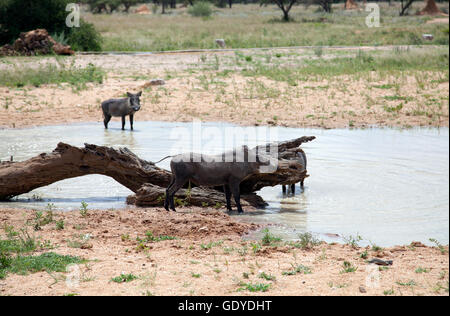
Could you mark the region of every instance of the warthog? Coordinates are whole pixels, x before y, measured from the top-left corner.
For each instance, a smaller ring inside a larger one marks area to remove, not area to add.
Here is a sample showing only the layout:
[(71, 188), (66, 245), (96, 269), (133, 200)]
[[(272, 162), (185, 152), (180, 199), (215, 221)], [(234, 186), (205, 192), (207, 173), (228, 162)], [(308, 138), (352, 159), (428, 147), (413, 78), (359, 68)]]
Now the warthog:
[[(306, 170), (307, 166), (307, 160), (306, 155), (301, 149), (297, 152), (296, 153), (295, 158), (290, 159), (293, 160), (297, 161), (302, 165), (304, 170)], [(295, 194), (295, 184), (291, 184), (290, 187), (292, 195), (293, 194)], [(282, 187), (283, 194), (286, 194), (287, 192), (286, 186), (284, 184)], [(300, 186), (303, 190), (304, 186), (304, 178), (300, 183)]]
[[(235, 201), (239, 213), (244, 213), (240, 203), (240, 183), (245, 179), (253, 174), (266, 173), (275, 171), (276, 167), (274, 159), (266, 155), (257, 154), (255, 150), (249, 150), (246, 145), (241, 148), (218, 155), (206, 155), (190, 153), (174, 156), (170, 164), (172, 173), (172, 179), (166, 191), (166, 195), (164, 207), (169, 212), (169, 205), (171, 210), (175, 211), (174, 197), (177, 191), (185, 185), (189, 181), (198, 186), (204, 186), (211, 187), (224, 186), (224, 190), (226, 197), (227, 210), (232, 212), (231, 201), (231, 193), (234, 197)], [(267, 171), (260, 167), (263, 166), (267, 167)]]
[(125, 124), (126, 116), (130, 117), (131, 130), (133, 130), (134, 116), (135, 112), (139, 111), (141, 107), (140, 104), (140, 99), (142, 92), (136, 93), (138, 94), (127, 93), (127, 98), (119, 99), (112, 99), (102, 102), (102, 107), (104, 118), (104, 124), (106, 129), (108, 129), (108, 124), (112, 117), (122, 117), (122, 130), (126, 129), (125, 128)]

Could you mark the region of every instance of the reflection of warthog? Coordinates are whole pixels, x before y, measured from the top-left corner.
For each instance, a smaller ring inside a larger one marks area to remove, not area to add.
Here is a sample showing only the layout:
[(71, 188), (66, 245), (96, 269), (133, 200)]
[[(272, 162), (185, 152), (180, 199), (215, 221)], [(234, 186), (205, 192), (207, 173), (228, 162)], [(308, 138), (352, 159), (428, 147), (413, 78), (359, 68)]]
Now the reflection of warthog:
[(122, 130), (126, 129), (125, 128), (125, 122), (126, 116), (130, 116), (130, 120), (131, 130), (133, 130), (134, 116), (135, 112), (139, 111), (141, 107), (140, 104), (140, 98), (143, 92), (140, 92), (136, 94), (127, 93), (127, 98), (119, 99), (112, 99), (102, 102), (102, 108), (104, 116), (104, 124), (106, 129), (108, 128), (108, 124), (112, 117), (122, 117)]
[[(307, 166), (307, 160), (306, 155), (302, 149), (298, 148), (296, 151), (295, 156), (294, 156), (289, 160), (294, 160), (299, 162), (303, 167), (304, 170), (306, 170)], [(295, 194), (295, 182), (294, 184), (290, 184), (290, 190), (292, 194)], [(287, 190), (286, 185), (283, 185), (282, 188), (283, 194), (287, 194)], [(300, 182), (300, 186), (303, 190), (304, 186), (304, 179), (302, 179), (302, 181)]]
[[(270, 164), (268, 156), (256, 154), (256, 150), (251, 150), (246, 146), (223, 154), (214, 156), (190, 153), (174, 156), (170, 164), (172, 172), (172, 179), (169, 186), (166, 191), (165, 206), (166, 210), (172, 209), (175, 212), (174, 194), (189, 181), (196, 185), (209, 187), (224, 186), (228, 211), (232, 211), (231, 202), (231, 194), (233, 194), (239, 214), (243, 212), (240, 202), (240, 183), (249, 176), (266, 172), (261, 172), (262, 166), (267, 166)], [(231, 159), (226, 159), (226, 157), (231, 157)], [(254, 159), (248, 158), (253, 157)]]

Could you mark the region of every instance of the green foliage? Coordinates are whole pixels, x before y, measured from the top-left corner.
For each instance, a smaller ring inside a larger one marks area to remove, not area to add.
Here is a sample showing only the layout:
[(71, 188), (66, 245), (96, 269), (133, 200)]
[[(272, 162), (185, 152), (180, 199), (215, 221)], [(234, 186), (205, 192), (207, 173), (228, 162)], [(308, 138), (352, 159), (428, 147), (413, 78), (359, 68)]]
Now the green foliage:
[(293, 269), (292, 270), (283, 272), (282, 275), (288, 276), (292, 275), (301, 274), (311, 274), (312, 272), (310, 268), (306, 266), (302, 265), (298, 265), (297, 267), (293, 267)]
[(0, 46), (13, 41), (18, 37), (20, 33), (40, 28), (45, 28), (50, 34), (63, 32), (66, 27), (65, 22), (67, 14), (66, 9), (67, 4), (73, 2), (72, 0), (42, 0), (38, 1), (32, 0), (2, 0), (0, 3)]
[(343, 266), (343, 271), (342, 269), (341, 274), (344, 273), (351, 273), (356, 271), (357, 269), (357, 267), (353, 266), (350, 262), (346, 261), (344, 261)]
[(212, 9), (210, 3), (209, 3), (205, 1), (197, 1), (199, 2), (195, 2), (193, 6), (189, 8), (188, 13), (193, 16), (196, 17), (210, 17), (212, 14)]
[(81, 204), (80, 210), (80, 214), (82, 217), (86, 217), (88, 214), (88, 205), (87, 203), (83, 201)]
[(16, 67), (4, 70), (0, 74), (0, 86), (15, 87), (23, 87), (28, 85), (38, 87), (44, 84), (55, 84), (68, 83), (78, 90), (86, 88), (87, 82), (102, 83), (106, 73), (100, 68), (90, 63), (86, 68), (77, 67), (73, 64), (69, 66), (61, 65), (46, 64), (38, 67), (29, 67), (25, 66), (21, 67)]
[(282, 239), (273, 235), (268, 229), (263, 229), (264, 235), (262, 239), (262, 244), (265, 245), (272, 245), (281, 241), (282, 241)]
[(115, 277), (111, 279), (112, 282), (119, 283), (127, 283), (135, 280), (139, 278), (138, 277), (132, 274), (123, 274), (123, 273), (119, 276)]
[(242, 281), (239, 285), (242, 287), (237, 290), (240, 291), (246, 290), (250, 292), (266, 292), (269, 290), (270, 286), (270, 284), (265, 284), (261, 283), (257, 284), (247, 283), (242, 283)]
[(73, 27), (67, 36), (67, 42), (73, 50), (78, 51), (100, 51), (101, 49), (102, 38), (99, 32), (95, 28), (93, 24), (85, 22), (84, 20), (80, 20), (80, 27)]
[(5, 277), (7, 273), (13, 273), (23, 275), (25, 275), (30, 272), (32, 273), (44, 271), (51, 272), (65, 272), (68, 264), (80, 264), (86, 261), (78, 257), (69, 256), (65, 256), (53, 253), (45, 253), (38, 256), (18, 256), (14, 258), (10, 258), (0, 255), (0, 277)]

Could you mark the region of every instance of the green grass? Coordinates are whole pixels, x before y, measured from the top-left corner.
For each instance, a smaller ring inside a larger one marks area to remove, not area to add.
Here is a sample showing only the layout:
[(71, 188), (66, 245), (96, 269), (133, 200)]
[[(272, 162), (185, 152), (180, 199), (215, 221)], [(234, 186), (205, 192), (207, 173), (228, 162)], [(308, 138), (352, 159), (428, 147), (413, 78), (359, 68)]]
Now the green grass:
[(86, 262), (86, 261), (78, 257), (70, 256), (65, 256), (50, 252), (51, 253), (45, 253), (38, 256), (23, 256), (9, 257), (0, 255), (0, 278), (6, 277), (7, 273), (13, 273), (23, 275), (30, 273), (45, 271), (50, 272), (66, 272), (66, 267), (70, 264), (80, 264)]
[(272, 275), (268, 274), (264, 273), (266, 272), (262, 272), (259, 274), (259, 278), (265, 279), (267, 281), (275, 281), (276, 279), (276, 277)]
[(348, 261), (344, 261), (343, 266), (343, 270), (341, 270), (341, 274), (346, 273), (351, 273), (356, 272), (358, 268), (354, 266), (349, 262)]
[[(342, 9), (342, 4), (334, 4), (333, 14), (318, 12), (318, 6), (312, 5), (306, 8), (302, 5), (294, 6), (291, 11), (292, 23), (280, 22), (281, 11), (272, 4), (261, 7), (257, 4), (235, 4), (232, 9), (215, 8), (211, 18), (202, 19), (185, 14), (181, 9), (171, 10), (171, 14), (133, 15), (116, 14), (108, 15), (104, 14), (100, 15), (84, 14), (83, 18), (94, 24), (104, 38), (102, 49), (106, 51), (160, 51), (190, 49), (205, 49), (218, 48), (214, 39), (223, 38), (228, 48), (307, 46), (322, 46), (351, 45), (355, 46), (404, 45), (447, 45), (449, 41), (448, 36), (448, 24), (425, 24), (431, 18), (412, 14), (423, 6), (422, 2), (414, 3), (411, 16), (398, 17), (399, 1), (390, 6), (386, 3), (380, 3), (381, 11), (381, 28), (368, 28), (365, 23), (367, 11), (347, 11)], [(422, 40), (423, 33), (432, 33), (435, 38), (431, 41)], [(322, 52), (316, 50), (315, 55), (322, 56)], [(437, 4), (448, 9), (448, 4)]]
[[(260, 63), (255, 63), (241, 70), (243, 76), (256, 77), (262, 76), (272, 80), (286, 82), (294, 87), (298, 81), (306, 81), (312, 78), (327, 78), (335, 76), (349, 75), (353, 75), (372, 72), (387, 72), (391, 73), (397, 71), (403, 72), (408, 71), (448, 71), (449, 61), (449, 54), (448, 49), (437, 49), (428, 51), (412, 50), (384, 52), (380, 54), (370, 54), (360, 50), (355, 57), (337, 57), (326, 59), (304, 59), (299, 61), (296, 67), (292, 65), (287, 66), (282, 62), (268, 64)], [(406, 97), (394, 96), (386, 96), (385, 100), (404, 100), (409, 101), (410, 99)]]
[(242, 286), (238, 289), (238, 291), (242, 291), (246, 290), (250, 292), (267, 292), (269, 289), (271, 285), (269, 284), (259, 283), (255, 284), (249, 283), (244, 283), (242, 282), (238, 285)]
[(263, 236), (261, 241), (263, 245), (275, 245), (283, 240), (279, 237), (274, 236), (267, 228), (263, 230), (264, 236)]
[(282, 275), (289, 276), (299, 274), (310, 274), (312, 273), (311, 268), (308, 267), (303, 265), (297, 265), (299, 266), (295, 267), (291, 270), (283, 272)]
[(147, 231), (146, 234), (145, 241), (148, 242), (157, 242), (169, 240), (173, 240), (177, 239), (177, 237), (164, 235), (156, 236), (155, 237), (151, 231)]
[(111, 279), (112, 282), (119, 283), (128, 283), (133, 281), (137, 279), (138, 279), (138, 277), (132, 274), (123, 274), (122, 272), (122, 274), (118, 276)]
[(413, 280), (409, 280), (411, 281), (405, 282), (398, 281), (395, 283), (401, 286), (410, 287), (416, 286), (417, 285), (415, 281)]
[(105, 73), (101, 68), (91, 64), (84, 68), (73, 66), (75, 65), (66, 66), (61, 63), (58, 65), (51, 64), (39, 65), (38, 67), (20, 66), (9, 67), (0, 71), (0, 86), (19, 88), (27, 86), (33, 86), (38, 87), (45, 84), (58, 84), (67, 83), (77, 90), (85, 89), (87, 87), (87, 83), (95, 83), (102, 84), (105, 77)]

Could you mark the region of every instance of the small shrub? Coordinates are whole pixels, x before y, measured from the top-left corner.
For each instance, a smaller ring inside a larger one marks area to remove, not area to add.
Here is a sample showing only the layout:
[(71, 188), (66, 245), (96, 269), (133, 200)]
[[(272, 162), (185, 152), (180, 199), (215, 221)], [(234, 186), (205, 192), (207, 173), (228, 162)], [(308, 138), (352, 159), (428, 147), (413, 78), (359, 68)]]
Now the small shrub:
[(191, 16), (198, 17), (210, 17), (212, 14), (212, 10), (211, 6), (208, 2), (202, 1), (198, 1), (200, 2), (196, 2), (193, 6), (189, 8), (188, 12)]
[(270, 286), (270, 284), (266, 284), (260, 283), (259, 284), (243, 283), (241, 281), (240, 286), (242, 287), (237, 290), (240, 291), (246, 290), (250, 292), (266, 292), (269, 290)]
[(341, 273), (351, 273), (356, 271), (357, 269), (357, 267), (353, 266), (350, 262), (346, 261), (344, 261), (343, 266), (343, 271), (342, 269)]
[(262, 241), (263, 245), (269, 245), (282, 241), (282, 239), (271, 234), (269, 230), (268, 229), (264, 229), (263, 231), (264, 233), (264, 237), (263, 235)]
[(102, 38), (99, 32), (95, 29), (94, 25), (81, 20), (80, 23), (80, 27), (76, 27), (72, 28), (70, 33), (67, 36), (66, 40), (73, 50), (78, 51), (100, 51), (101, 49)]
[(112, 282), (119, 283), (127, 283), (135, 280), (139, 278), (138, 277), (132, 274), (123, 274), (123, 273), (119, 276), (115, 277), (111, 279)]
[(82, 217), (86, 217), (88, 214), (88, 205), (87, 203), (83, 201), (81, 204), (80, 213), (80, 214)]

